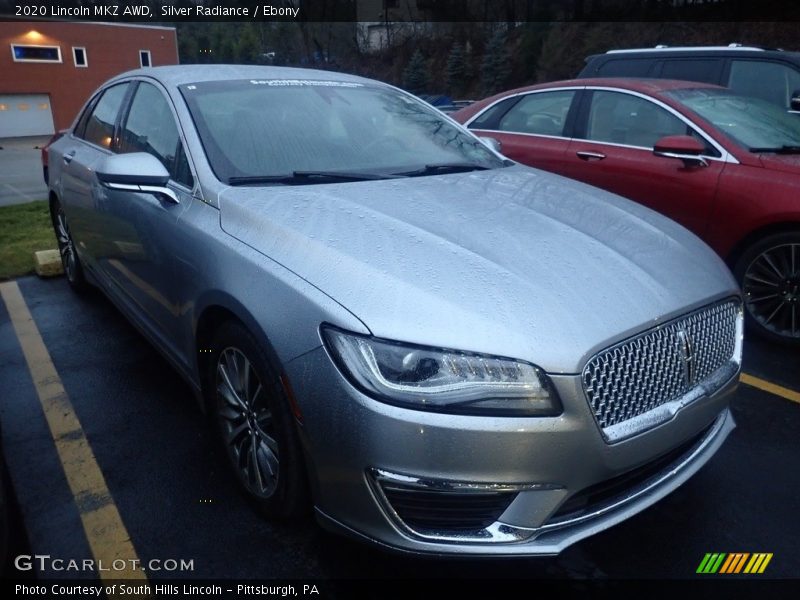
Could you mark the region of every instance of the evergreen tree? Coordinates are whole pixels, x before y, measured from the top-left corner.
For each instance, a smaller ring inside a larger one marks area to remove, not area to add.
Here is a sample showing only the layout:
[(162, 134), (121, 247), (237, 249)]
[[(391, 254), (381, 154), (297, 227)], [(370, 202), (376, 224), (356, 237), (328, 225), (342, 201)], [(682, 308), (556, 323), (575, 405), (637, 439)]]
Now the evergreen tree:
[(506, 83), (511, 71), (510, 57), (506, 48), (506, 35), (504, 30), (498, 29), (492, 36), (486, 46), (481, 68), (481, 78), (484, 95), (490, 95), (496, 93), (504, 89)]
[(430, 77), (429, 68), (427, 62), (419, 49), (417, 49), (412, 56), (403, 73), (403, 84), (405, 89), (413, 93), (419, 93), (425, 91), (430, 81)]
[(463, 46), (458, 43), (454, 43), (449, 54), (446, 67), (446, 82), (448, 94), (457, 94), (463, 91), (467, 77), (467, 71)]
[(261, 60), (261, 50), (258, 36), (252, 25), (249, 23), (242, 28), (236, 48), (236, 55), (238, 63), (247, 64), (258, 64)]

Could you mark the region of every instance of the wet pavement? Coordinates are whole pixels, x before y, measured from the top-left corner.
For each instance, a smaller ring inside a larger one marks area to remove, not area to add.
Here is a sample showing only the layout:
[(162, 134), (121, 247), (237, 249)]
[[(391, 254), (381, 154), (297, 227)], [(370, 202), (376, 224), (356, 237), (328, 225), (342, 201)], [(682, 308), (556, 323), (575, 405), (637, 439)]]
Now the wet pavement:
[[(17, 281), (90, 445), (140, 559), (192, 559), (194, 571), (168, 575), (201, 578), (451, 578), (680, 578), (692, 577), (706, 552), (773, 552), (767, 573), (773, 578), (800, 577), (800, 403), (742, 384), (731, 404), (738, 426), (715, 457), (701, 471), (670, 496), (631, 519), (566, 549), (559, 557), (491, 560), (443, 560), (394, 555), (324, 532), (310, 517), (288, 525), (272, 525), (259, 516), (239, 493), (187, 385), (106, 299), (96, 293), (82, 298), (72, 293), (64, 280), (21, 279)], [(72, 559), (91, 558), (92, 552), (24, 357), (5, 305), (0, 301), (0, 416), (5, 454), (32, 553)], [(745, 371), (753, 376), (800, 391), (800, 352), (748, 340), (745, 346)], [(153, 580), (164, 574), (150, 571)]]

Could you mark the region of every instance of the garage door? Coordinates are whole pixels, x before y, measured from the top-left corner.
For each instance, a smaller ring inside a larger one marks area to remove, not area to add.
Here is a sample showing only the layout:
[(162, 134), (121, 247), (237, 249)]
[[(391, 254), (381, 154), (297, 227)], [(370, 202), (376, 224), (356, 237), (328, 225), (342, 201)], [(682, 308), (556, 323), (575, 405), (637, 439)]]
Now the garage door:
[(0, 95), (0, 138), (29, 136), (48, 135), (54, 133), (54, 126), (49, 95), (45, 94), (15, 94), (13, 95)]

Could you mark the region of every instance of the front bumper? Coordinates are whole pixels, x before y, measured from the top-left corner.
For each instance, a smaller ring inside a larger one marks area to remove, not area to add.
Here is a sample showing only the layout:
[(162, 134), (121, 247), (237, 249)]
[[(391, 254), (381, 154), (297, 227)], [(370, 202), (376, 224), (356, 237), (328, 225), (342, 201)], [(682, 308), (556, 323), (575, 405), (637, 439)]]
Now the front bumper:
[[(304, 417), (301, 431), (319, 521), (326, 527), (396, 550), (425, 554), (500, 555), (555, 555), (569, 545), (620, 522), (658, 501), (682, 484), (713, 456), (735, 425), (727, 407), (729, 396), (736, 387), (738, 373), (712, 395), (698, 398), (665, 423), (616, 444), (607, 444), (598, 428), (577, 376), (551, 376), (565, 410), (560, 416), (547, 418), (475, 417), (424, 412), (384, 404), (359, 393), (339, 373), (322, 347), (289, 364), (288, 370)], [(445, 496), (433, 496), (434, 505), (440, 506), (442, 497), (448, 498), (441, 528), (434, 521), (408, 516), (419, 514), (419, 499), (431, 498), (432, 492), (445, 492)], [(478, 528), (454, 518), (472, 502), (483, 507), (483, 521)], [(396, 500), (398, 495), (411, 498), (416, 504)]]

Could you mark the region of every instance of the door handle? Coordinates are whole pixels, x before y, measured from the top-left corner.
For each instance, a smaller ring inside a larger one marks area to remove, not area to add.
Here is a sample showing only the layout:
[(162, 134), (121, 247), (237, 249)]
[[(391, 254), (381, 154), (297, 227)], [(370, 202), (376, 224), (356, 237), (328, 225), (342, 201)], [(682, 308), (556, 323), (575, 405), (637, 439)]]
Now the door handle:
[(585, 161), (602, 160), (607, 156), (601, 153), (589, 151), (577, 151), (576, 154), (579, 158)]
[(76, 152), (74, 150), (70, 152), (63, 155), (63, 160), (65, 164), (70, 164), (73, 159), (75, 155)]

